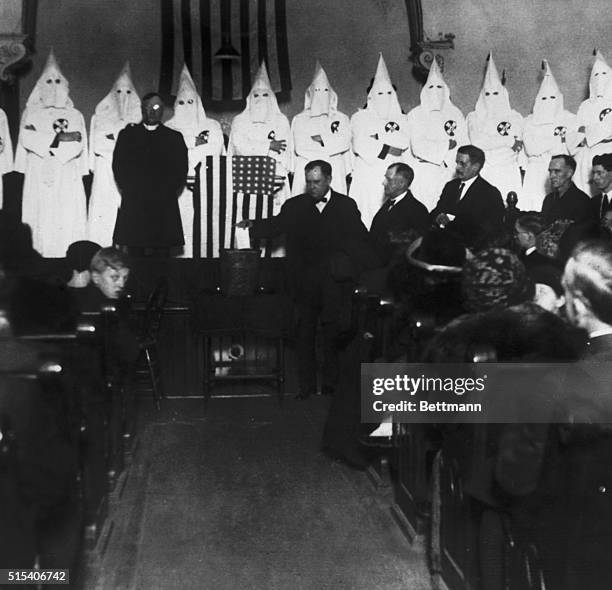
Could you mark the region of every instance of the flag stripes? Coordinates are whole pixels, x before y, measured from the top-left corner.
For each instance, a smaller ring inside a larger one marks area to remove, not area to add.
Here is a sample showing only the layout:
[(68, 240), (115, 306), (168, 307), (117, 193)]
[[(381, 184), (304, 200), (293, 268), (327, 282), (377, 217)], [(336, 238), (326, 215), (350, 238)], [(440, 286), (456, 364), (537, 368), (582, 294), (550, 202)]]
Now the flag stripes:
[[(286, 26), (285, 0), (160, 0), (162, 20), (162, 59), (160, 75), (160, 93), (169, 96), (175, 91), (183, 62), (187, 65), (205, 102), (221, 102), (228, 106), (238, 106), (249, 93), (252, 81), (262, 61), (266, 62), (273, 89), (278, 93), (287, 93), (291, 89)], [(215, 52), (229, 43), (240, 54), (237, 59), (221, 60), (215, 57)]]
[[(235, 248), (235, 224), (244, 219), (260, 219), (270, 217), (275, 213), (273, 195), (234, 192), (234, 186), (232, 158), (223, 156), (208, 156), (200, 167), (194, 188), (194, 244), (193, 258), (217, 258), (220, 254), (220, 249)], [(267, 244), (263, 244), (265, 256), (271, 256), (271, 250)]]

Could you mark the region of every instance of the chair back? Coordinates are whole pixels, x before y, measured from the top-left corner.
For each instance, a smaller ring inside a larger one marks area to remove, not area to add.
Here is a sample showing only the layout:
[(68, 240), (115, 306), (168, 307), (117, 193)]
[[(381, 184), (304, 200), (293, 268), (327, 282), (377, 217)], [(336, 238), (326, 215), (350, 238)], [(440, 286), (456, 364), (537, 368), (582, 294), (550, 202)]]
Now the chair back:
[(167, 277), (160, 277), (155, 287), (151, 293), (148, 299), (144, 314), (141, 336), (141, 341), (153, 341), (157, 339), (168, 293), (168, 281)]

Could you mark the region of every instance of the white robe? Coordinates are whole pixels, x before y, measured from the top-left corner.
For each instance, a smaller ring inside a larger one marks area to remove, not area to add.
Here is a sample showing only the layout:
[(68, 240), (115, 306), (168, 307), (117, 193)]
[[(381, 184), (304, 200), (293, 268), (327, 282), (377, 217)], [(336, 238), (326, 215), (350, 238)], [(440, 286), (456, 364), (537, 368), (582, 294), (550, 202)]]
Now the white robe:
[[(346, 194), (346, 175), (351, 171), (351, 131), (349, 119), (345, 114), (338, 112), (311, 117), (308, 111), (304, 111), (293, 118), (292, 125), (292, 132), (294, 152), (294, 175), (292, 189), (292, 195), (299, 195), (305, 193), (305, 177), (304, 168), (307, 163), (314, 160), (323, 160), (329, 162), (332, 167), (332, 189), (341, 194)], [(318, 134), (323, 142), (323, 146), (311, 138)]]
[(485, 152), (485, 164), (481, 172), (481, 176), (496, 187), (500, 192), (505, 203), (508, 192), (515, 191), (518, 197), (518, 207), (522, 209), (521, 196), (522, 184), (518, 158), (518, 153), (511, 149), (516, 140), (522, 140), (523, 134), (523, 117), (517, 112), (512, 110), (506, 115), (502, 115), (494, 118), (480, 119), (474, 111), (467, 116), (468, 132), (471, 144), (475, 145)]
[[(467, 128), (464, 116), (456, 106), (449, 105), (442, 111), (431, 111), (419, 105), (407, 114), (410, 140), (410, 159), (408, 163), (414, 169), (415, 177), (410, 188), (412, 194), (426, 206), (429, 212), (435, 207), (445, 184), (454, 177), (457, 149), (467, 143)], [(449, 142), (452, 138), (457, 143), (453, 149), (449, 149)]]
[(89, 205), (88, 222), (88, 239), (99, 244), (103, 247), (112, 245), (117, 213), (121, 203), (121, 197), (115, 181), (112, 166), (113, 153), (119, 132), (127, 125), (127, 121), (103, 119), (93, 114), (90, 129), (90, 166), (93, 173), (93, 181)]
[[(68, 246), (73, 242), (86, 239), (86, 200), (82, 177), (88, 173), (87, 150), (87, 136), (83, 115), (73, 107), (63, 108), (39, 108), (25, 111), (22, 118), (15, 164), (15, 169), (25, 175), (23, 191), (22, 221), (31, 226), (34, 248), (45, 257), (64, 257)], [(50, 147), (56, 136), (53, 125), (57, 119), (65, 119), (68, 123), (66, 131), (81, 133), (81, 141), (61, 142), (54, 148)]]
[(523, 211), (541, 211), (543, 201), (545, 196), (551, 191), (548, 170), (550, 162), (552, 156), (562, 154), (571, 155), (575, 152), (577, 144), (580, 140), (576, 115), (566, 111), (562, 111), (555, 121), (547, 123), (537, 123), (533, 114), (526, 117), (523, 137), (526, 162), (523, 183), (523, 191), (519, 205)]
[[(356, 202), (361, 213), (363, 223), (369, 228), (373, 219), (383, 202), (383, 179), (388, 166), (396, 162), (406, 162), (406, 155), (394, 156), (388, 153), (388, 148), (393, 147), (406, 150), (410, 144), (406, 115), (401, 114), (392, 121), (382, 119), (372, 110), (364, 109), (355, 113), (351, 120), (353, 150), (355, 155), (353, 174), (349, 194)], [(393, 129), (396, 125), (400, 129)]]
[(7, 116), (1, 108), (0, 110), (0, 210), (3, 206), (3, 187), (2, 176), (12, 171), (13, 169), (13, 149), (9, 129)]
[[(286, 177), (282, 188), (275, 193), (273, 201), (273, 214), (277, 214), (285, 200), (290, 196), (289, 182), (287, 176), (291, 168), (291, 159), (292, 149), (291, 132), (289, 122), (286, 116), (280, 113), (272, 115), (267, 122), (252, 122), (248, 110), (233, 118), (228, 147), (228, 155), (245, 156), (269, 156), (277, 161), (276, 175)], [(269, 149), (271, 138), (280, 141), (284, 139), (287, 143), (287, 149), (280, 154)]]
[(592, 191), (590, 183), (593, 157), (606, 153), (612, 153), (612, 98), (586, 99), (580, 106), (577, 114), (578, 126), (584, 128), (586, 145), (580, 148), (576, 154), (577, 168), (573, 180), (577, 187), (589, 195)]
[[(193, 128), (180, 128), (168, 125), (182, 134), (188, 150), (189, 169), (188, 176), (195, 177), (195, 169), (198, 164), (204, 161), (207, 156), (222, 156), (225, 152), (224, 139), (220, 124), (214, 119), (206, 118), (201, 129), (197, 130)], [(180, 257), (187, 258), (193, 257), (193, 222), (194, 218), (193, 197), (193, 192), (186, 187), (179, 198), (179, 208), (185, 243), (183, 253)], [(207, 142), (196, 146), (196, 139), (199, 133), (208, 131)]]

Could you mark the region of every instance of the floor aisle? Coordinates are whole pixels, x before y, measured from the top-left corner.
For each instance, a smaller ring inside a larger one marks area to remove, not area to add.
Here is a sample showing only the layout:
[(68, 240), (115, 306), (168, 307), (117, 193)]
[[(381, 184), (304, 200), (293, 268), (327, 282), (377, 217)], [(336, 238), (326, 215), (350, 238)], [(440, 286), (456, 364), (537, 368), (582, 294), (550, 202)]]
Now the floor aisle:
[(327, 404), (325, 397), (300, 402), (287, 397), (282, 410), (274, 398), (212, 399), (206, 416), (201, 400), (166, 400), (160, 414), (153, 414), (136, 441), (132, 464), (117, 486), (109, 520), (96, 549), (86, 584), (86, 590), (178, 589), (229, 590), (425, 590), (429, 588), (424, 556), (421, 551), (411, 548), (391, 518), (387, 507), (388, 499), (375, 492), (365, 475), (329, 460), (318, 451)]

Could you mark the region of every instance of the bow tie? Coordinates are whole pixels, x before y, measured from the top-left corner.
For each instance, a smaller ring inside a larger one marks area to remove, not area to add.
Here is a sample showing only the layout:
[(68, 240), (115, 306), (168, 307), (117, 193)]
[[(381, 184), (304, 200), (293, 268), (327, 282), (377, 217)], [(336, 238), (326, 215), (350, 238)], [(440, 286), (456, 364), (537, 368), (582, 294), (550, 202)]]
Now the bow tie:
[(315, 198), (314, 200), (315, 204), (320, 203), (327, 203), (328, 200), (327, 197), (322, 197), (318, 198)]

